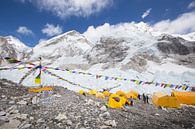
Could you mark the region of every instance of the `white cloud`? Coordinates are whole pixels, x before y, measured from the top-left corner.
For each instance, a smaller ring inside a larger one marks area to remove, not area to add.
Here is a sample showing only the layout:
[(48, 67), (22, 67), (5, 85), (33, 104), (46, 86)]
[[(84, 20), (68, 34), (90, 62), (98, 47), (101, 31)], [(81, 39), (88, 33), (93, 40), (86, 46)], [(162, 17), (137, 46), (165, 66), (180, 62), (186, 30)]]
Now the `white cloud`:
[(16, 31), (21, 34), (26, 35), (33, 35), (33, 32), (25, 26), (22, 26), (18, 27), (18, 29)]
[(55, 15), (59, 16), (59, 17), (64, 19), (65, 18), (71, 16), (79, 16), (86, 17), (98, 12), (105, 8), (108, 8), (108, 6), (112, 5), (113, 0), (20, 0), (23, 2), (27, 2), (32, 3), (37, 6), (40, 10), (44, 10), (50, 12), (51, 12)]
[(195, 1), (191, 2), (188, 6), (188, 9), (194, 8), (195, 6)]
[(56, 26), (52, 25), (54, 24), (48, 24), (48, 22), (42, 30), (42, 33), (47, 35), (48, 36), (54, 36), (62, 33), (63, 32), (62, 27), (58, 25)]
[(145, 34), (148, 35), (152, 29), (149, 25), (143, 22), (138, 23), (132, 22), (127, 22), (125, 23), (121, 23), (113, 25), (111, 25), (108, 23), (106, 23), (102, 25), (96, 27), (92, 26), (88, 27), (87, 31), (83, 33), (84, 36), (93, 43), (95, 43), (99, 41), (101, 37), (110, 37), (119, 38), (123, 37), (124, 38), (128, 38), (128, 39), (133, 37), (133, 39), (139, 39), (143, 40), (143, 38)]
[(177, 17), (177, 18), (173, 20), (167, 19), (168, 20), (163, 20), (153, 25), (154, 29), (159, 31), (171, 33), (176, 34), (184, 34), (189, 33), (195, 31), (195, 11), (191, 12), (185, 13)]
[(142, 16), (141, 15), (142, 19), (143, 19), (149, 15), (152, 9), (150, 9), (152, 8), (148, 9), (144, 12)]

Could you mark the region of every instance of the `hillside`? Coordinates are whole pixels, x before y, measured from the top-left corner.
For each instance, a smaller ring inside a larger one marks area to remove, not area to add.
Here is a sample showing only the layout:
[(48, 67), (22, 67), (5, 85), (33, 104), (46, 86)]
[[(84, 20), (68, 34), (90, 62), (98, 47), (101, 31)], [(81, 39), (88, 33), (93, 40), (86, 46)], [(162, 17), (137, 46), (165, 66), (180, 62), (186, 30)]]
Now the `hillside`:
[(92, 96), (84, 96), (74, 92), (68, 90), (61, 87), (54, 87), (54, 92), (47, 94), (38, 94), (28, 93), (26, 87), (18, 87), (15, 83), (5, 80), (0, 80), (0, 88), (2, 92), (0, 92), (0, 129), (23, 128), (32, 128), (47, 129), (54, 128), (58, 129), (63, 128), (96, 128), (101, 129), (120, 128), (127, 129), (132, 128), (136, 129), (141, 128), (152, 128), (165, 129), (163, 128), (171, 129), (194, 128), (195, 126), (194, 124), (195, 118), (193, 114), (195, 113), (194, 107), (186, 106), (176, 110), (172, 109), (159, 109), (150, 104), (145, 104), (140, 100), (134, 101), (134, 106), (125, 106), (122, 110), (118, 109), (114, 109), (106, 108), (105, 103), (107, 103), (107, 98), (102, 100), (96, 98)]

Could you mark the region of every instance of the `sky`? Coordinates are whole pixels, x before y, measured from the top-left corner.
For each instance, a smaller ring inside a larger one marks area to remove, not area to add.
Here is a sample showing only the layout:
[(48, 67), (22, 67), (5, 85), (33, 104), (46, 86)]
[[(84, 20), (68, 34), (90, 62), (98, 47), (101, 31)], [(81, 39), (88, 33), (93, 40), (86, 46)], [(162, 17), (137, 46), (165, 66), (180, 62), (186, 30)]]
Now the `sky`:
[(157, 29), (160, 31), (172, 33), (177, 34), (186, 34), (191, 32), (195, 32), (195, 0), (1, 0), (0, 9), (0, 36), (6, 36), (11, 35), (18, 38), (28, 46), (32, 47), (36, 45), (40, 41), (44, 39), (48, 39), (55, 36), (66, 32), (71, 30), (75, 30), (81, 33), (86, 32), (89, 27), (93, 26), (94, 28), (99, 27), (107, 23), (110, 25), (115, 25), (123, 23), (140, 22), (144, 22)]

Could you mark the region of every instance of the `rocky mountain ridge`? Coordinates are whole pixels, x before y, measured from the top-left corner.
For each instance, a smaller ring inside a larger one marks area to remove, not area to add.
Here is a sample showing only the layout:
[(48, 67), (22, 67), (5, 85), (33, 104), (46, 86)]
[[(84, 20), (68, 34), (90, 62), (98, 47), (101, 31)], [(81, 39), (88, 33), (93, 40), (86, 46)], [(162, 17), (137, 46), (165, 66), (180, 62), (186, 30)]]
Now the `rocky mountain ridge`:
[[(152, 61), (161, 64), (163, 60), (169, 58), (173, 59), (172, 63), (175, 63), (179, 65), (184, 65), (188, 67), (193, 67), (195, 63), (195, 41), (188, 41), (181, 37), (176, 37), (172, 35), (164, 34), (158, 34), (153, 31), (150, 27), (145, 24), (137, 24), (127, 25), (126, 28), (116, 30), (107, 34), (102, 35), (94, 42), (91, 41), (90, 37), (87, 37), (87, 34), (81, 34), (76, 31), (70, 31), (63, 34), (41, 42), (34, 47), (35, 48), (30, 48), (26, 46), (17, 39), (12, 37), (13, 38), (5, 37), (1, 37), (1, 60), (4, 57), (9, 56), (20, 59), (26, 59), (31, 61), (35, 61), (42, 56), (44, 64), (49, 65), (60, 67), (67, 67), (83, 69), (88, 68), (95, 64), (103, 63), (106, 65), (105, 68), (111, 68), (118, 67), (123, 70), (128, 69), (132, 69), (138, 71), (142, 71), (147, 69), (147, 61)], [(11, 42), (9, 41), (11, 38)]]

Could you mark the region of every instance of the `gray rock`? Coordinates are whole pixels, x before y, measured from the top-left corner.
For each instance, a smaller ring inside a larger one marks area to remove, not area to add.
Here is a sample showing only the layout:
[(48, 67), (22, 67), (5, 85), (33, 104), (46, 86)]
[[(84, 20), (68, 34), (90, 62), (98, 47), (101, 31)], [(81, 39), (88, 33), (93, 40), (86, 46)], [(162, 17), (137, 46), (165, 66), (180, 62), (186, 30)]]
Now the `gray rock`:
[(44, 123), (46, 121), (41, 118), (37, 120), (37, 123)]
[(32, 124), (27, 124), (22, 127), (20, 128), (22, 129), (26, 129), (30, 127), (31, 125)]
[(30, 116), (29, 118), (31, 121), (34, 120), (34, 117)]
[(89, 105), (93, 105), (94, 101), (90, 99), (89, 99), (86, 104)]
[(99, 115), (99, 117), (105, 118), (109, 118), (110, 117), (110, 113), (109, 112), (105, 112), (105, 113)]
[(99, 129), (110, 129), (110, 126), (103, 125), (99, 127), (101, 128)]
[(67, 120), (66, 124), (69, 126), (73, 125), (72, 124), (72, 121), (71, 120)]
[(6, 108), (6, 112), (12, 113), (13, 112), (17, 110), (17, 106), (15, 105), (12, 106), (7, 109)]
[(98, 108), (99, 107), (101, 106), (100, 103), (100, 102), (96, 102), (95, 104)]
[(15, 103), (14, 99), (13, 101), (10, 101), (9, 104), (15, 104)]
[(3, 95), (0, 97), (4, 98), (7, 96)]
[(67, 119), (66, 114), (67, 113), (60, 113), (60, 115), (59, 113), (57, 117), (54, 118), (59, 121), (60, 121), (64, 119)]
[(11, 114), (10, 113), (9, 118), (15, 119), (18, 118), (16, 119), (26, 120), (28, 115), (29, 114), (22, 114), (18, 113), (16, 114)]
[(106, 106), (103, 106), (99, 109), (104, 112), (108, 110), (107, 109)]
[(28, 116), (28, 114), (19, 114), (21, 115), (17, 118), (23, 119), (21, 120), (26, 120)]
[(2, 111), (0, 111), (0, 116), (5, 116), (6, 114), (6, 112)]
[(14, 109), (9, 112), (11, 114), (15, 114), (19, 113), (19, 111)]
[(1, 126), (0, 125), (1, 129), (17, 129), (17, 127), (22, 123), (18, 120), (15, 119), (11, 120), (7, 123), (6, 123)]
[(36, 96), (35, 95), (32, 99), (32, 104), (36, 104), (39, 103), (40, 99)]
[(17, 103), (17, 104), (24, 105), (28, 104), (27, 103), (26, 101), (22, 100), (18, 102)]
[(0, 120), (5, 122), (9, 122), (9, 118), (6, 116), (0, 116)]
[(59, 98), (62, 97), (60, 94), (56, 94), (52, 96)]
[(115, 120), (108, 120), (103, 123), (108, 126), (116, 127), (116, 123)]

